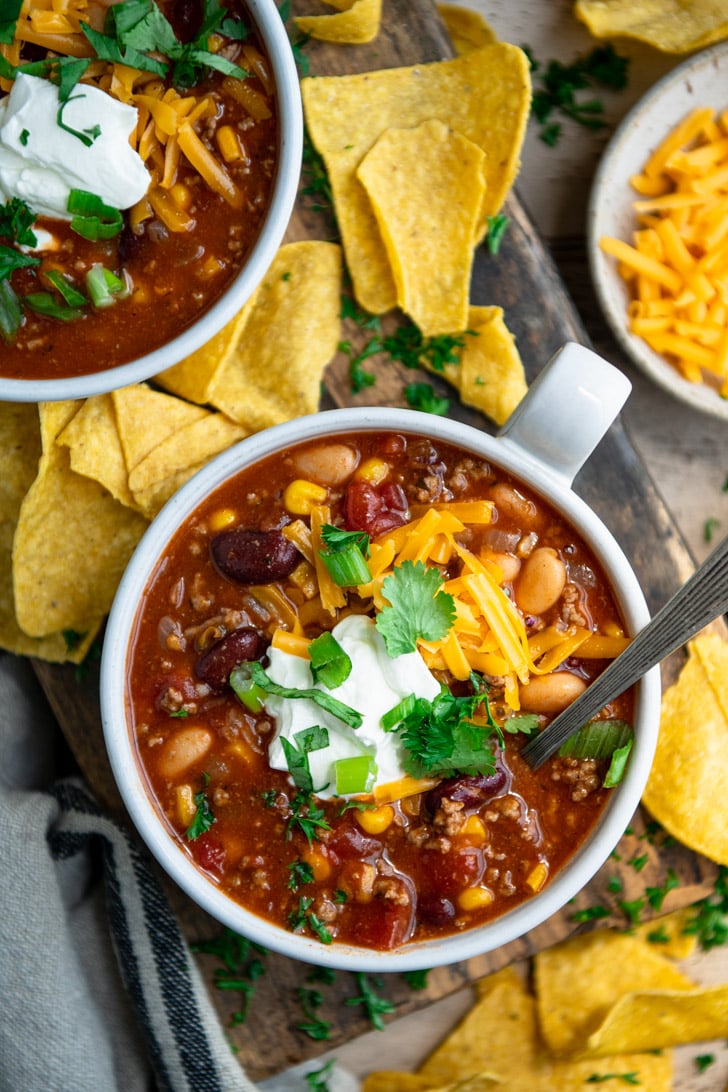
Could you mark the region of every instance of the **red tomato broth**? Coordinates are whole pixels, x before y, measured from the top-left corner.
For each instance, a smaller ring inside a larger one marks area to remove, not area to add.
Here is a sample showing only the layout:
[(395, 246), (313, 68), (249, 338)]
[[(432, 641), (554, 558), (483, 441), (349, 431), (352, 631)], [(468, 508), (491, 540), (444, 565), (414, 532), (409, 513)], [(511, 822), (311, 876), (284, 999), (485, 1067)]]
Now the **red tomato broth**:
[[(535, 772), (518, 755), (525, 737), (507, 734), (501, 788), (476, 806), (436, 807), (425, 792), (391, 802), (391, 821), (381, 833), (367, 828), (368, 812), (312, 796), (315, 812), (329, 827), (315, 827), (309, 839), (291, 817), (298, 793), (287, 773), (270, 769), (265, 755), (274, 727), (267, 714), (249, 714), (230, 690), (210, 694), (194, 670), (201, 651), (240, 626), (252, 626), (269, 638), (282, 619), (272, 616), (271, 602), (260, 603), (262, 588), (236, 584), (219, 572), (209, 557), (222, 512), (233, 526), (270, 530), (291, 522), (282, 500), (285, 486), (298, 475), (293, 461), (299, 453), (322, 446), (317, 442), (260, 461), (215, 490), (175, 534), (149, 583), (139, 611), (127, 672), (129, 706), (140, 760), (150, 791), (181, 851), (190, 856), (226, 894), (252, 912), (285, 928), (314, 932), (322, 925), (327, 940), (386, 950), (408, 942), (449, 935), (492, 920), (537, 894), (528, 877), (554, 878), (593, 831), (611, 792), (601, 787), (606, 764), (556, 757)], [(508, 474), (445, 443), (399, 434), (366, 433), (333, 438), (356, 451), (358, 467), (371, 458), (391, 464), (385, 488), (373, 488), (396, 505), (357, 505), (364, 521), (398, 519), (402, 496), (407, 506), (479, 498), (514, 490), (530, 514), (528, 528), (502, 505), (493, 524), (469, 528), (465, 536), (469, 550), (487, 549), (487, 541), (522, 543), (531, 534), (569, 560), (569, 598), (596, 632), (621, 628), (620, 611), (591, 550), (547, 503)], [(170, 739), (188, 727), (203, 727), (213, 738), (205, 754), (174, 777), (164, 771), (164, 755)], [(276, 585), (305, 624), (307, 637), (316, 635), (339, 620), (323, 613), (290, 577)], [(180, 811), (180, 794), (206, 793), (215, 821), (198, 839), (188, 839)], [(351, 475), (327, 490), (333, 523), (344, 526)], [(560, 668), (590, 681), (605, 667), (605, 661), (574, 657)], [(603, 716), (632, 720), (632, 695), (627, 693), (605, 709)], [(291, 867), (302, 861), (310, 866), (313, 878), (291, 889)], [(502, 689), (494, 678), (489, 700), (497, 720), (505, 715)], [(468, 688), (443, 672), (433, 672), (457, 693)], [(560, 602), (535, 625), (570, 609)], [(365, 605), (352, 594), (349, 607), (361, 612)]]
[[(1, 343), (0, 375), (13, 379), (53, 379), (87, 375), (125, 364), (157, 349), (184, 332), (220, 298), (240, 270), (258, 238), (270, 201), (278, 157), (278, 117), (271, 70), (263, 45), (242, 5), (232, 2), (227, 6), (247, 24), (248, 38), (240, 44), (225, 41), (226, 57), (245, 68), (247, 61), (243, 47), (256, 62), (245, 82), (264, 103), (270, 115), (256, 120), (227, 88), (231, 78), (218, 73), (210, 74), (185, 93), (199, 98), (210, 95), (217, 114), (194, 125), (206, 148), (223, 162), (215, 137), (224, 125), (233, 128), (244, 149), (240, 161), (223, 163), (240, 194), (239, 208), (214, 191), (181, 153), (173, 184), (184, 199), (191, 226), (183, 231), (170, 230), (150, 205), (143, 220), (132, 225), (131, 210), (124, 211), (122, 232), (111, 240), (88, 241), (75, 233), (67, 222), (39, 217), (35, 225), (52, 233), (58, 244), (54, 250), (33, 252), (40, 265), (14, 271), (11, 284), (19, 297), (48, 289), (43, 273), (57, 269), (83, 292), (85, 272), (98, 262), (130, 285), (131, 294), (100, 310), (88, 305), (81, 317), (67, 322), (25, 309), (22, 326), (12, 343)], [(182, 41), (191, 31), (197, 5), (160, 3)], [(146, 161), (150, 172), (159, 171), (160, 159)]]

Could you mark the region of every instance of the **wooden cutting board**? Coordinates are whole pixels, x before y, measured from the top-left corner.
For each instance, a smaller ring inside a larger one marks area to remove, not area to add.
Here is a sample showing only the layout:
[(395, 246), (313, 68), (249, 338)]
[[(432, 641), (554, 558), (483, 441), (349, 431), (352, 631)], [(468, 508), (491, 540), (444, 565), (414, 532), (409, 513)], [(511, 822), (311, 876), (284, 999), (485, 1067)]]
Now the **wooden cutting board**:
[[(233, 1014), (242, 1008), (241, 994), (214, 986), (219, 959), (207, 954), (195, 954), (238, 1058), (250, 1077), (259, 1080), (371, 1028), (363, 1005), (355, 1003), (362, 986), (353, 975), (338, 972), (332, 983), (311, 982), (311, 967), (269, 953), (263, 960), (267, 973), (258, 979), (245, 1021), (232, 1027)], [(619, 898), (628, 903), (643, 893), (646, 886), (661, 887), (671, 868), (681, 882), (666, 899), (663, 910), (689, 904), (711, 891), (715, 866), (677, 844), (660, 845), (650, 836), (649, 818), (639, 813), (619, 848), (620, 861), (611, 860), (577, 900), (533, 933), (481, 958), (431, 971), (424, 989), (415, 990), (398, 974), (377, 984), (377, 992), (392, 1002), (391, 1019), (424, 1006), (483, 975), (574, 934), (573, 912), (600, 904), (610, 908), (610, 917), (599, 922), (624, 927), (628, 920), (617, 904), (610, 880), (619, 875), (623, 885)], [(658, 608), (692, 571), (694, 564), (668, 512), (619, 423), (614, 425), (578, 477), (574, 487), (609, 526), (635, 568), (651, 608)], [(551, 258), (515, 194), (505, 208), (511, 222), (497, 258), (482, 249), (476, 256), (470, 300), (476, 304), (500, 304), (518, 343), (529, 380), (534, 378), (551, 354), (569, 339), (589, 344), (589, 338)], [(337, 74), (440, 60), (452, 55), (452, 48), (434, 5), (427, 0), (384, 0), (384, 25), (376, 41), (366, 46), (337, 46), (311, 42), (305, 47), (312, 75)], [(100, 801), (126, 821), (105, 754), (100, 723), (96, 672), (80, 683), (72, 667), (35, 662), (35, 670), (79, 764)], [(378, 383), (356, 398), (350, 392), (346, 360), (340, 355), (328, 369), (322, 408), (360, 404), (405, 405), (401, 390), (414, 374), (387, 361), (370, 361)], [(192, 942), (218, 937), (221, 927), (192, 904), (182, 892), (162, 877), (185, 936)], [(330, 238), (331, 227), (301, 195), (287, 238)], [(306, 1020), (302, 998), (311, 1011), (312, 989), (319, 991), (314, 1016), (330, 1024), (329, 1038), (321, 1042), (296, 1027)], [(428, 375), (433, 385), (452, 397), (451, 416), (492, 433), (493, 427), (482, 416), (460, 405), (451, 390)], [(682, 661), (677, 655), (664, 665), (665, 682), (673, 680)], [(293, 12), (310, 14), (316, 0), (294, 0)], [(639, 872), (628, 862), (644, 854), (649, 859)], [(603, 347), (615, 361), (619, 355), (606, 338)], [(646, 907), (643, 919), (654, 911)]]

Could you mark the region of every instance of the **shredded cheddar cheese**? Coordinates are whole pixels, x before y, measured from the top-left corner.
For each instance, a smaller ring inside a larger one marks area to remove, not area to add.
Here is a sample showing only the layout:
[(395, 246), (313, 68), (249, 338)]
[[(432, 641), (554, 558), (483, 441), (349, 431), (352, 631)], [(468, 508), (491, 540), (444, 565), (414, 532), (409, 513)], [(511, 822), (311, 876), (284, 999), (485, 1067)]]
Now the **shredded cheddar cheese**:
[(667, 359), (691, 382), (708, 382), (725, 398), (728, 392), (728, 109), (717, 115), (713, 109), (700, 106), (683, 119), (649, 157), (641, 173), (630, 180), (639, 198), (634, 204), (638, 225), (631, 244), (608, 236), (599, 240), (602, 250), (617, 260), (619, 273), (629, 286), (631, 297), (627, 312), (630, 330)]

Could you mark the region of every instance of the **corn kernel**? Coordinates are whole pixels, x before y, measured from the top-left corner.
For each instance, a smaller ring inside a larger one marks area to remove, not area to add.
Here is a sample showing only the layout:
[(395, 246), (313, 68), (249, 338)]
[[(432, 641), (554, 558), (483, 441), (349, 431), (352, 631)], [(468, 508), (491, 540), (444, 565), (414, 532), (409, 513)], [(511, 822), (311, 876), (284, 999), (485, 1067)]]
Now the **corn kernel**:
[(218, 128), (216, 132), (216, 140), (221, 154), (224, 160), (229, 163), (238, 161), (243, 158), (243, 154), (237, 132), (229, 125), (223, 125)]
[(373, 457), (364, 461), (357, 469), (354, 475), (356, 479), (365, 481), (372, 485), (379, 485), (387, 476), (390, 469), (389, 465), (386, 461)]
[(462, 910), (467, 911), (479, 910), (488, 906), (494, 901), (494, 896), (491, 889), (481, 886), (464, 889), (458, 896), (457, 901), (459, 906)]
[(196, 813), (196, 806), (194, 800), (194, 794), (192, 788), (189, 784), (184, 784), (176, 787), (176, 809), (178, 820), (182, 827), (188, 828), (193, 821)]
[(460, 833), (472, 841), (483, 842), (487, 839), (487, 834), (485, 826), (481, 818), (476, 815), (472, 815), (466, 821)]
[(185, 184), (177, 182), (171, 186), (170, 193), (175, 203), (181, 208), (188, 212), (192, 204), (193, 196), (191, 188)]
[(221, 508), (213, 512), (209, 519), (209, 528), (211, 532), (219, 532), (233, 525), (237, 519), (237, 515), (236, 511), (230, 508)]
[(246, 743), (241, 740), (237, 740), (226, 746), (226, 751), (245, 762), (250, 762), (253, 756), (252, 749)]
[(286, 510), (295, 515), (309, 515), (313, 508), (324, 503), (328, 496), (328, 489), (313, 482), (303, 479), (294, 479), (285, 489), (283, 499)]
[(389, 805), (385, 805), (372, 809), (367, 809), (356, 813), (356, 819), (365, 832), (372, 834), (380, 834), (390, 826), (394, 817), (394, 809)]
[(331, 866), (330, 862), (321, 851), (313, 848), (310, 848), (304, 852), (303, 857), (306, 863), (310, 866), (313, 873), (313, 877), (316, 882), (321, 882), (327, 879), (331, 873)]
[(541, 861), (532, 869), (527, 878), (527, 883), (534, 893), (539, 891), (543, 886), (548, 876), (548, 866), (545, 862)]

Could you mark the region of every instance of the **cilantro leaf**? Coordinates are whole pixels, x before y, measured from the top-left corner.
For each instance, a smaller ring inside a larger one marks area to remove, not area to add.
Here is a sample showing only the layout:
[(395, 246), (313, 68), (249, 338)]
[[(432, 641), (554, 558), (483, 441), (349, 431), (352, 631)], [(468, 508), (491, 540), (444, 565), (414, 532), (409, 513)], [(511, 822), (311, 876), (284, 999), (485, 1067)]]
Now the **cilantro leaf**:
[(206, 792), (203, 790), (194, 795), (194, 802), (196, 806), (195, 814), (191, 823), (186, 832), (187, 839), (191, 841), (196, 839), (211, 828), (215, 820)]
[(27, 255), (21, 253), (12, 248), (0, 245), (0, 280), (4, 280), (8, 278), (13, 271), (20, 268), (36, 266), (40, 264), (40, 259)]
[(408, 753), (404, 761), (408, 772), (417, 777), (433, 774), (446, 777), (459, 773), (477, 775), (494, 773), (496, 764), (493, 743), (493, 729), (472, 723), (475, 711), (484, 699), (482, 694), (455, 696), (444, 686), (442, 692), (432, 700), (417, 698), (413, 709), (405, 715), (396, 730)]
[(23, 200), (14, 197), (0, 207), (0, 238), (6, 238), (21, 245), (33, 247), (37, 244), (37, 237), (31, 229), (36, 219), (36, 214)]
[(431, 384), (424, 382), (417, 382), (405, 385), (404, 393), (407, 403), (412, 408), (435, 415), (443, 416), (447, 414), (451, 401), (446, 397), (439, 397)]
[(453, 597), (439, 590), (444, 580), (437, 568), (427, 567), (421, 562), (406, 561), (394, 569), (393, 573), (383, 581), (382, 592), (388, 603), (378, 614), (375, 623), (386, 644), (388, 655), (393, 658), (405, 653), (415, 651), (418, 639), (437, 641), (446, 636), (455, 619), (455, 607)]

